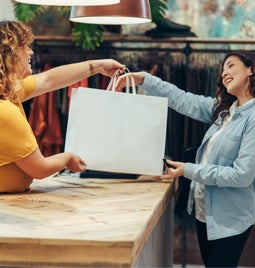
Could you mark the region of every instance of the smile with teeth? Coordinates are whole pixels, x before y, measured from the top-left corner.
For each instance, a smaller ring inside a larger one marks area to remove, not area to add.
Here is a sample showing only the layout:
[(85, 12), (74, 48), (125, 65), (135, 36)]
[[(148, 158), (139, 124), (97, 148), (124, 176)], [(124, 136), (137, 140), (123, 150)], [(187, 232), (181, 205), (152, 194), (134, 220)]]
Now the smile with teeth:
[(232, 78), (226, 78), (225, 80), (225, 84), (227, 85), (234, 79)]

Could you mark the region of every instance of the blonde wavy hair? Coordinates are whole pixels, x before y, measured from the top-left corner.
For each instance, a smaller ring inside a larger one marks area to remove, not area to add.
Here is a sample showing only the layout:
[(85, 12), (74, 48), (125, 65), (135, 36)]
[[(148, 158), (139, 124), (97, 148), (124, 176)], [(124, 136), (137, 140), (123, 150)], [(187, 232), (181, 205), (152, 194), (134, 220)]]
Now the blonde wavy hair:
[(24, 66), (22, 64), (20, 60), (20, 56), (24, 50), (29, 46), (30, 47), (33, 41), (33, 36), (32, 32), (30, 28), (24, 24), (16, 21), (1, 21), (0, 24), (0, 99), (8, 99), (14, 101), (16, 100), (15, 94), (21, 87), (22, 74), (24, 70)]

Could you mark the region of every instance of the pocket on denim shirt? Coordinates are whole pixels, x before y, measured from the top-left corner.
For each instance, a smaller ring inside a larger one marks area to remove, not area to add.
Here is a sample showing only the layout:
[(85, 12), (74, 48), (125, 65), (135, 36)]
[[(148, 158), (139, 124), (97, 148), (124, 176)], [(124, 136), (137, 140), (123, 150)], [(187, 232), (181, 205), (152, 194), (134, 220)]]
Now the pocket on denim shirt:
[[(236, 135), (228, 134), (230, 135), (225, 135), (221, 137), (219, 137), (217, 144), (220, 156), (224, 158), (227, 161), (231, 161), (232, 164), (233, 160), (237, 158), (239, 152), (241, 140), (241, 135)], [(225, 164), (227, 164), (226, 162)]]

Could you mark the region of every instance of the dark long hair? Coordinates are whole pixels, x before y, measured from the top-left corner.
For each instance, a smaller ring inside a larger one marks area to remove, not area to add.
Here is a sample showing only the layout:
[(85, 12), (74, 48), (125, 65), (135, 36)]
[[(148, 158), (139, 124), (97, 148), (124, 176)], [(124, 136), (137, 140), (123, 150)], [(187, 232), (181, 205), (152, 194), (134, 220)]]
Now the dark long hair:
[(223, 68), (224, 64), (229, 57), (231, 56), (235, 56), (239, 58), (243, 63), (246, 67), (251, 67), (252, 75), (249, 76), (249, 87), (248, 89), (250, 94), (254, 97), (255, 97), (255, 53), (247, 52), (230, 52), (224, 57), (219, 76), (217, 83), (217, 88), (216, 97), (217, 101), (215, 105), (215, 110), (213, 116), (213, 122), (215, 122), (218, 117), (219, 113), (224, 110), (230, 111), (229, 110), (229, 109), (232, 104), (237, 98), (234, 96), (228, 93), (226, 88), (223, 84), (222, 74), (223, 72)]

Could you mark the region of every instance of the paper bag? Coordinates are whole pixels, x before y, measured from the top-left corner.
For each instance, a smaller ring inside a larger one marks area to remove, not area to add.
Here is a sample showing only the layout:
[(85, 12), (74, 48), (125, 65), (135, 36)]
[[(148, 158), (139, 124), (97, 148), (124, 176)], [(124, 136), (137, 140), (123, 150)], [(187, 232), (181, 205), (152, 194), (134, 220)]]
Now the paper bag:
[(166, 131), (168, 104), (167, 98), (117, 92), (105, 90), (86, 88), (81, 87), (72, 91), (65, 144), (65, 151), (74, 152), (83, 158), (87, 164), (87, 169), (109, 172), (151, 175), (162, 175), (163, 164), (162, 160), (164, 156), (165, 148)]

